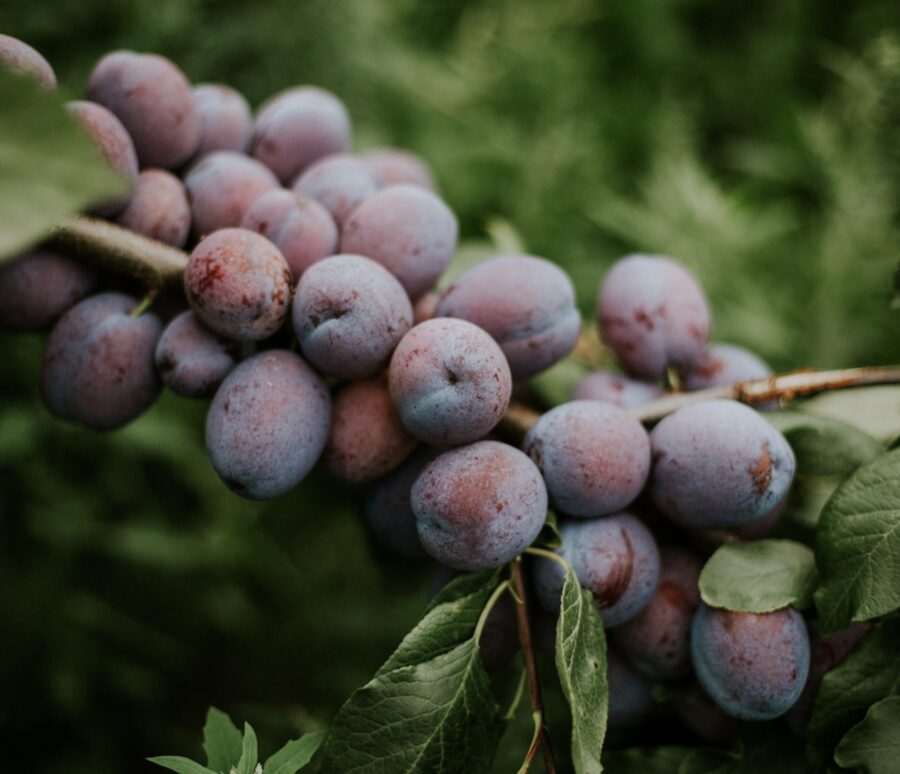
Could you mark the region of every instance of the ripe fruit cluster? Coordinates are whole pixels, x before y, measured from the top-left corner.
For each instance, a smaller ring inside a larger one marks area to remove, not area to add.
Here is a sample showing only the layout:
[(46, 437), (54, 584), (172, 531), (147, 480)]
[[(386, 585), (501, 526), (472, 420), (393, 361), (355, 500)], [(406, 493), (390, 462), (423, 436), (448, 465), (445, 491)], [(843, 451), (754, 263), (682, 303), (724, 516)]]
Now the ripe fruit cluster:
[[(629, 723), (650, 709), (650, 680), (681, 679), (692, 672), (722, 711), (736, 718), (771, 719), (786, 713), (809, 686), (811, 642), (802, 615), (788, 608), (761, 615), (712, 609), (699, 601), (697, 529), (752, 530), (776, 521), (794, 477), (795, 459), (784, 437), (756, 412), (733, 401), (700, 401), (664, 418), (650, 433), (626, 410), (664, 394), (663, 378), (676, 371), (688, 390), (768, 375), (766, 364), (739, 347), (708, 345), (710, 315), (704, 292), (686, 268), (666, 257), (634, 255), (615, 263), (598, 291), (599, 330), (625, 371), (591, 373), (576, 389), (572, 400), (545, 413), (526, 435), (521, 450), (493, 437), (516, 386), (572, 352), (582, 326), (570, 279), (551, 262), (529, 255), (499, 255), (469, 270), (440, 292), (434, 290), (457, 245), (457, 219), (435, 191), (434, 177), (421, 159), (398, 149), (351, 155), (351, 119), (338, 97), (312, 86), (293, 87), (269, 99), (254, 115), (241, 95), (224, 85), (191, 85), (176, 65), (160, 56), (119, 51), (101, 58), (90, 77), (86, 100), (69, 106), (111, 165), (133, 185), (131, 197), (96, 210), (127, 228), (190, 251), (182, 296), (166, 311), (149, 311), (98, 273), (52, 248), (40, 248), (0, 268), (0, 324), (22, 331), (51, 329), (41, 373), (41, 395), (52, 413), (96, 429), (114, 429), (134, 419), (154, 402), (163, 384), (186, 398), (210, 398), (205, 437), (212, 466), (227, 487), (250, 499), (275, 498), (296, 486), (321, 459), (330, 473), (364, 489), (364, 512), (373, 534), (386, 548), (404, 557), (429, 556), (453, 572), (496, 568), (518, 557), (539, 536), (550, 506), (560, 515), (560, 554), (593, 596), (613, 644), (609, 664), (611, 722)], [(53, 73), (41, 56), (18, 41), (0, 36), (0, 61), (53, 87)], [(551, 621), (558, 611), (563, 568), (544, 557), (533, 562), (534, 594)], [(514, 616), (500, 606), (485, 631), (495, 653), (508, 653), (502, 638), (514, 641)], [(813, 683), (829, 667), (812, 663)]]

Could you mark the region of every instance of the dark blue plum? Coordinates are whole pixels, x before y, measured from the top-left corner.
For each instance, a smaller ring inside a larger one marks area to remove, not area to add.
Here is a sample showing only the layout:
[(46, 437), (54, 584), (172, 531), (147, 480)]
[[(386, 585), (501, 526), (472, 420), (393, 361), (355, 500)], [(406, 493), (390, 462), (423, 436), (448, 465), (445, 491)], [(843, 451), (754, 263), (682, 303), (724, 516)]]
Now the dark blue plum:
[(410, 329), (413, 317), (411, 303), (403, 288), (393, 275), (376, 262), (359, 255), (335, 255), (316, 262), (305, 271), (297, 285), (293, 306), (293, 325), (305, 357), (312, 365), (325, 374), (346, 379), (359, 379), (372, 376), (387, 364), (397, 344)]
[(793, 608), (783, 608), (770, 613), (758, 614), (715, 609), (701, 603), (694, 617), (691, 634), (692, 662), (700, 684), (717, 705), (730, 716), (746, 720), (771, 720), (784, 714), (799, 698), (806, 682), (810, 664), (810, 643), (803, 617)]
[(40, 382), (42, 399), (53, 414), (98, 430), (116, 429), (139, 416), (157, 399), (161, 386), (154, 365), (154, 353), (163, 325), (155, 314), (146, 312), (136, 317), (130, 314), (138, 305), (137, 299), (118, 293), (104, 293), (85, 299), (73, 307), (60, 319), (49, 336), (44, 352)]
[(662, 420), (651, 432), (653, 466), (649, 491), (654, 503), (667, 517), (684, 526), (707, 528), (729, 528), (738, 527), (768, 516), (787, 494), (795, 472), (795, 457), (784, 436), (750, 408), (734, 401), (707, 401), (685, 406)]
[(709, 311), (707, 301), (697, 281), (684, 267), (666, 256), (631, 255), (615, 263), (602, 283), (598, 297), (597, 313), (602, 335), (627, 371), (637, 377), (649, 381), (660, 380), (670, 365), (686, 372), (700, 362), (708, 339), (709, 327)]
[(155, 356), (156, 367), (165, 384), (174, 392), (185, 397), (196, 398), (211, 397), (224, 379), (240, 359), (241, 345), (217, 335), (204, 326), (191, 311), (185, 311), (173, 319), (166, 327), (157, 345)]
[(757, 356), (744, 348), (726, 344), (710, 345), (705, 351), (702, 358), (690, 371), (683, 375), (683, 385), (686, 390), (691, 391), (768, 377), (772, 370)]
[[(583, 587), (592, 593), (604, 624), (609, 627), (622, 623), (636, 616), (650, 601), (657, 587), (660, 573), (660, 555), (653, 536), (644, 524), (631, 514), (622, 513), (602, 518), (564, 522), (559, 529), (563, 544), (556, 551), (571, 565)], [(547, 559), (540, 559), (535, 562), (534, 579), (535, 589), (542, 607), (551, 612), (558, 612), (565, 573), (558, 562)]]
[(399, 466), (415, 447), (417, 442), (405, 430), (390, 398), (386, 376), (380, 374), (370, 379), (350, 382), (341, 387), (334, 395), (331, 428), (323, 459), (324, 465), (333, 475), (352, 483), (368, 482), (383, 476)]
[(544, 414), (526, 435), (522, 448), (535, 462), (543, 474), (552, 501), (558, 509), (571, 516), (594, 517), (615, 512), (625, 507), (637, 497), (646, 482), (650, 467), (650, 441), (641, 423), (625, 411), (611, 404), (598, 401), (584, 400), (563, 404)]
[(684, 550), (672, 547), (665, 547), (660, 550), (661, 568), (658, 586), (648, 604), (637, 616), (615, 628), (611, 634), (620, 651), (638, 672), (653, 680), (666, 680), (682, 677), (690, 673), (690, 631), (693, 615), (700, 602), (698, 583), (702, 563), (696, 556)]
[(327, 441), (331, 414), (330, 396), (324, 380), (297, 355), (285, 350), (269, 350), (247, 358), (228, 375), (217, 392), (208, 412), (206, 426), (206, 444), (212, 466), (225, 484), (243, 497), (256, 500), (272, 499), (292, 489), (309, 473), (321, 455)]
[(610, 729), (617, 729), (633, 725), (643, 719), (652, 710), (652, 683), (636, 672), (612, 647), (607, 647), (608, 712), (608, 722)]
[(487, 331), (500, 345), (509, 363), (513, 380), (524, 380), (549, 367), (572, 351), (577, 341), (581, 328), (581, 317), (575, 306), (574, 289), (568, 276), (557, 266), (544, 259), (526, 255), (508, 255), (493, 258), (465, 272), (445, 291), (436, 311), (436, 316), (466, 319)]
[(416, 517), (419, 536), (427, 553), (441, 563), (454, 569), (470, 571), (499, 567), (517, 556), (534, 541), (543, 526), (547, 510), (547, 494), (538, 470), (527, 456), (513, 447), (494, 441), (482, 441), (443, 453), (425, 467), (412, 487), (411, 504)]
[(416, 439), (435, 446), (454, 446), (478, 440), (492, 430), (500, 420), (509, 403), (512, 385), (508, 364), (498, 345), (485, 331), (466, 321), (437, 317), (412, 328), (399, 343), (391, 359), (389, 380), (391, 395), (405, 427)]

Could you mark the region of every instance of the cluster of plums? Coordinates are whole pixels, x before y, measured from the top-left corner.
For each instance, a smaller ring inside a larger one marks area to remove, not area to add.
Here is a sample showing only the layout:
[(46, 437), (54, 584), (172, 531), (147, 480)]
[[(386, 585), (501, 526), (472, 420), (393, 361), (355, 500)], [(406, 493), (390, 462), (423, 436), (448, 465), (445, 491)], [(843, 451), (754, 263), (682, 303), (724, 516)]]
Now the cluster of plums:
[[(542, 415), (518, 449), (493, 437), (515, 387), (572, 352), (582, 327), (570, 279), (554, 263), (528, 255), (499, 255), (469, 270), (440, 292), (434, 290), (456, 247), (458, 225), (422, 159), (397, 149), (352, 155), (350, 116), (336, 96), (312, 86), (295, 87), (272, 97), (253, 116), (243, 96), (223, 85), (191, 85), (176, 65), (160, 56), (119, 51), (101, 58), (90, 77), (86, 100), (68, 105), (116, 170), (133, 184), (128, 200), (103, 203), (96, 212), (153, 239), (192, 249), (176, 313), (144, 310), (136, 298), (119, 292), (95, 292), (106, 280), (83, 264), (51, 248), (38, 248), (0, 268), (0, 324), (22, 331), (51, 329), (40, 378), (42, 398), (55, 415), (101, 430), (121, 427), (152, 405), (163, 384), (186, 398), (211, 398), (205, 436), (212, 467), (229, 488), (248, 499), (272, 499), (294, 488), (320, 459), (334, 476), (363, 488), (366, 517), (374, 536), (388, 549), (404, 557), (430, 556), (443, 566), (442, 583), (454, 572), (496, 568), (519, 556), (538, 537), (550, 506), (560, 515), (561, 554), (592, 594), (610, 635), (610, 717), (613, 725), (631, 722), (650, 710), (650, 681), (679, 680), (693, 672), (718, 707), (733, 718), (763, 720), (806, 711), (823, 673), (842, 658), (858, 634), (821, 637), (791, 607), (760, 615), (715, 609), (701, 603), (697, 583), (702, 563), (693, 538), (702, 529), (723, 529), (744, 540), (764, 534), (778, 518), (794, 476), (795, 458), (784, 437), (756, 412), (733, 401), (699, 401), (664, 418), (649, 433), (627, 410), (662, 395), (665, 375), (676, 372), (687, 391), (768, 375), (768, 366), (743, 348), (708, 345), (709, 311), (703, 291), (688, 270), (667, 257), (636, 255), (617, 261), (601, 284), (597, 308), (599, 329), (627, 375), (596, 371), (578, 385), (572, 400)], [(53, 87), (53, 71), (40, 55), (16, 39), (0, 36), (0, 61)], [(538, 558), (532, 564), (533, 593), (550, 620), (558, 610), (563, 574), (558, 563)], [(496, 663), (515, 639), (509, 605), (500, 604), (485, 629), (484, 660)], [(674, 535), (661, 548), (653, 534)]]

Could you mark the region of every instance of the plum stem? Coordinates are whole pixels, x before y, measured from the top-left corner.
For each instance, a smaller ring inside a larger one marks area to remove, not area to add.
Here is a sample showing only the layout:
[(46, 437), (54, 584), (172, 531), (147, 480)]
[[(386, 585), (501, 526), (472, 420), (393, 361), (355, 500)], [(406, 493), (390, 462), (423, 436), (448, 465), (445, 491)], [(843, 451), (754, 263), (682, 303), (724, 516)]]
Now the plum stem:
[[(708, 400), (731, 399), (753, 406), (775, 401), (785, 402), (822, 392), (864, 386), (887, 384), (900, 384), (900, 365), (889, 365), (818, 371), (805, 369), (686, 393), (672, 394), (630, 409), (630, 413), (643, 423), (653, 423), (684, 406)], [(520, 438), (526, 434), (541, 416), (539, 412), (519, 403), (510, 403), (502, 421), (502, 426), (510, 435)]]
[(547, 774), (556, 774), (556, 768), (546, 728), (528, 612), (521, 557), (511, 562), (511, 586), (516, 602), (515, 606), (521, 646), (529, 690), (532, 712), (536, 725), (535, 735), (520, 771), (526, 771), (536, 755), (539, 747), (542, 751)]
[(52, 235), (54, 241), (102, 267), (141, 281), (150, 289), (160, 288), (166, 284), (179, 282), (190, 257), (183, 251), (98, 218), (79, 216), (56, 228)]

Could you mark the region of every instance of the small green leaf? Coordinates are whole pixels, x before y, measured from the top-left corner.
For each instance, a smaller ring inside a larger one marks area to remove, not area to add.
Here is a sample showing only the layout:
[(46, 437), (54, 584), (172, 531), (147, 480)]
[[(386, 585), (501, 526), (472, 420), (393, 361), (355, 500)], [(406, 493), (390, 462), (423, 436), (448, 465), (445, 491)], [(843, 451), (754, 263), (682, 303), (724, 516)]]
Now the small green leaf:
[(890, 774), (897, 772), (900, 761), (900, 704), (900, 697), (892, 697), (884, 699), (870, 707), (863, 721), (851, 728), (838, 745), (835, 754), (835, 761), (843, 768), (857, 768), (870, 774)]
[(190, 759), (179, 756), (159, 756), (146, 759), (152, 763), (180, 774), (222, 774), (219, 772), (215, 772)]
[(762, 415), (785, 435), (797, 457), (797, 473), (803, 475), (846, 477), (860, 466), (873, 459), (884, 450), (882, 445), (868, 434), (851, 425), (836, 419), (817, 416), (799, 411), (778, 411)]
[(815, 551), (816, 561), (821, 577), (821, 586), (814, 596), (822, 630), (828, 632), (843, 628), (853, 621), (867, 620), (890, 613), (900, 607), (900, 530), (900, 449), (885, 453), (861, 468), (839, 486), (824, 508), (816, 534)]
[(790, 605), (801, 608), (808, 604), (816, 583), (816, 569), (813, 551), (800, 543), (778, 538), (723, 545), (718, 548), (703, 568), (699, 580), (701, 597), (709, 606), (742, 612), (765, 613)]
[(227, 714), (211, 706), (208, 711), (205, 725), (203, 730), (204, 738), (203, 747), (207, 757), (207, 766), (215, 772), (229, 772), (233, 766), (236, 766), (241, 756), (242, 748), (242, 737), (240, 732)]
[(881, 442), (887, 442), (900, 433), (900, 386), (886, 385), (825, 392), (802, 403), (803, 411), (819, 416), (838, 420), (851, 425)]
[(254, 730), (249, 723), (245, 723), (241, 756), (235, 768), (236, 774), (254, 774), (258, 761), (258, 751), (257, 738)]
[(900, 659), (897, 655), (897, 644), (900, 640), (900, 621), (890, 621), (872, 629), (848, 655), (843, 662), (825, 675), (815, 701), (807, 730), (808, 737), (819, 746), (827, 745), (830, 749), (836, 739), (861, 718), (870, 705), (886, 697), (900, 693)]
[(298, 739), (290, 741), (266, 761), (263, 767), (264, 774), (294, 774), (305, 766), (313, 756), (325, 737), (325, 731), (306, 734)]
[(0, 70), (0, 102), (3, 106), (3, 118), (0, 125), (0, 258), (10, 257), (35, 243), (68, 218), (100, 202), (123, 196), (128, 187), (111, 169), (83, 129), (62, 106), (60, 96), (42, 89), (29, 78), (18, 77)]
[(570, 708), (572, 719), (572, 753), (573, 765), (577, 774), (602, 772), (601, 758), (608, 714), (608, 691), (605, 634), (595, 602), (590, 592), (582, 588), (573, 570), (567, 568), (561, 598), (561, 607), (556, 634), (556, 663), (562, 689)]
[(322, 770), (379, 774), (386, 771), (433, 772), (483, 771), (489, 768), (501, 731), (499, 712), (473, 636), (484, 606), (499, 581), (499, 571), (465, 576), (448, 585), (435, 599), (420, 623), (411, 631), (373, 679), (353, 694), (337, 714), (328, 733), (323, 751)]

